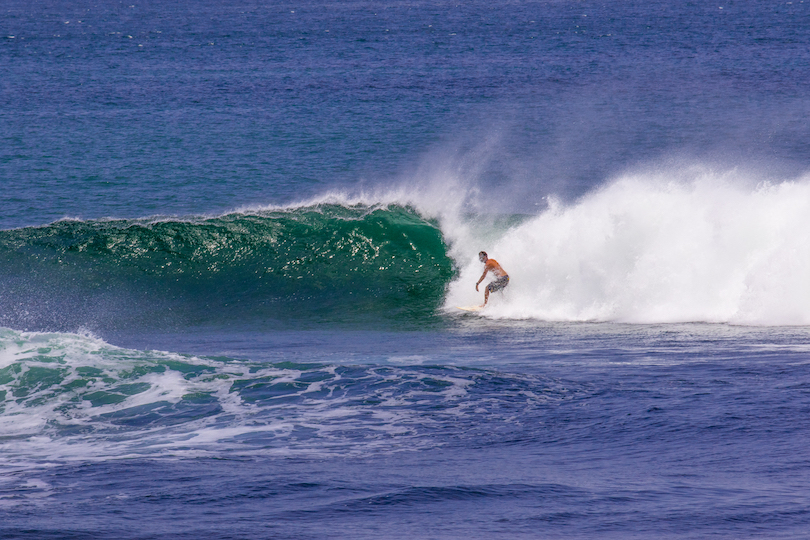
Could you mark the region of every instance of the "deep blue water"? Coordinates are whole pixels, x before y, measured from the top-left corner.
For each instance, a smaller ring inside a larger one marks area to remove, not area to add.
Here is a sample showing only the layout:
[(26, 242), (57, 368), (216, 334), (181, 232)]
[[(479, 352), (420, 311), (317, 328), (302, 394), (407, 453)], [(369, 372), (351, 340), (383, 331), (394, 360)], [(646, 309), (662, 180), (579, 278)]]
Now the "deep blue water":
[[(62, 2), (5, 0), (0, 15), (0, 538), (805, 538), (810, 527), (810, 284), (810, 121), (809, 3), (795, 2), (286, 2)], [(510, 272), (510, 286), (477, 315), (455, 309), (483, 301), (475, 289), (483, 248)]]

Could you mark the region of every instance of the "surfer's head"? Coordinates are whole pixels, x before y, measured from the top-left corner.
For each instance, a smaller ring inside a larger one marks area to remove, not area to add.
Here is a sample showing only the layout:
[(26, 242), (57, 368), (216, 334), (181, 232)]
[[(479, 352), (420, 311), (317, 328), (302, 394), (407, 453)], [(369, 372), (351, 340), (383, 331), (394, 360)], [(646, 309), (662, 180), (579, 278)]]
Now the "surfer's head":
[(479, 254), (479, 260), (482, 262), (486, 262), (488, 259), (487, 253), (483, 251), (482, 250)]

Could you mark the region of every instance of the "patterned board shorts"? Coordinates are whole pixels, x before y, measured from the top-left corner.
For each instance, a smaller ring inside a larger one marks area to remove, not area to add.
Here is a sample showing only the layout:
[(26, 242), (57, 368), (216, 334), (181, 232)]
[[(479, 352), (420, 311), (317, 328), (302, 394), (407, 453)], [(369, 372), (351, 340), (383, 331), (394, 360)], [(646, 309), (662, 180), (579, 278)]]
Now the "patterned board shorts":
[(498, 291), (504, 289), (508, 285), (509, 281), (509, 276), (503, 276), (488, 284), (486, 288), (488, 291), (493, 292)]

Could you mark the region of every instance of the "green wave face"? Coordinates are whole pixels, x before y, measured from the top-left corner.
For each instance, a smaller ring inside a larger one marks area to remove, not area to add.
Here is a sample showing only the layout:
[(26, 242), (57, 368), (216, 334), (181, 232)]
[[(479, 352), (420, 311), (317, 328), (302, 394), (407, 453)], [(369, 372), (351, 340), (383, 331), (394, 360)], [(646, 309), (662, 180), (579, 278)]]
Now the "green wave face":
[(48, 226), (0, 232), (0, 255), (4, 276), (0, 289), (1, 324), (8, 327), (70, 329), (78, 325), (96, 326), (248, 323), (252, 320), (357, 322), (422, 320), (434, 316), (454, 271), (439, 228), (407, 207), (394, 206), (382, 207), (321, 205), (312, 207), (250, 215), (237, 214), (197, 221), (61, 221)]

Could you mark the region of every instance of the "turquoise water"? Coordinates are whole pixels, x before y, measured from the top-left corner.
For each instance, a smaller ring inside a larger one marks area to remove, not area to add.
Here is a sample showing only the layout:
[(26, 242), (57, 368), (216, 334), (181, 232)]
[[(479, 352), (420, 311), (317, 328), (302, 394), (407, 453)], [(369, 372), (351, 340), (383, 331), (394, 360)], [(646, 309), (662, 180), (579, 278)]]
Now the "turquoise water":
[[(9, 327), (53, 327), (68, 330), (81, 326), (87, 331), (137, 325), (139, 333), (153, 331), (166, 324), (179, 328), (192, 325), (247, 325), (271, 322), (268, 329), (295, 321), (356, 320), (355, 326), (371, 324), (381, 317), (395, 323), (420, 318), (430, 320), (443, 301), (444, 291), (454, 272), (438, 226), (405, 207), (339, 206), (334, 204), (180, 221), (176, 219), (150, 220), (61, 221), (42, 227), (0, 231), (6, 274), (3, 301), (4, 324)], [(32, 310), (32, 305), (48, 306), (41, 310)]]
[[(808, 5), (804, 3), (545, 2), (144, 2), (104, 3), (9, 0), (0, 6), (0, 536), (4, 538), (803, 538), (810, 525), (808, 446), (810, 319), (810, 180), (808, 176)], [(477, 315), (455, 309), (481, 302), (479, 250), (498, 260), (510, 274), (510, 286)]]

